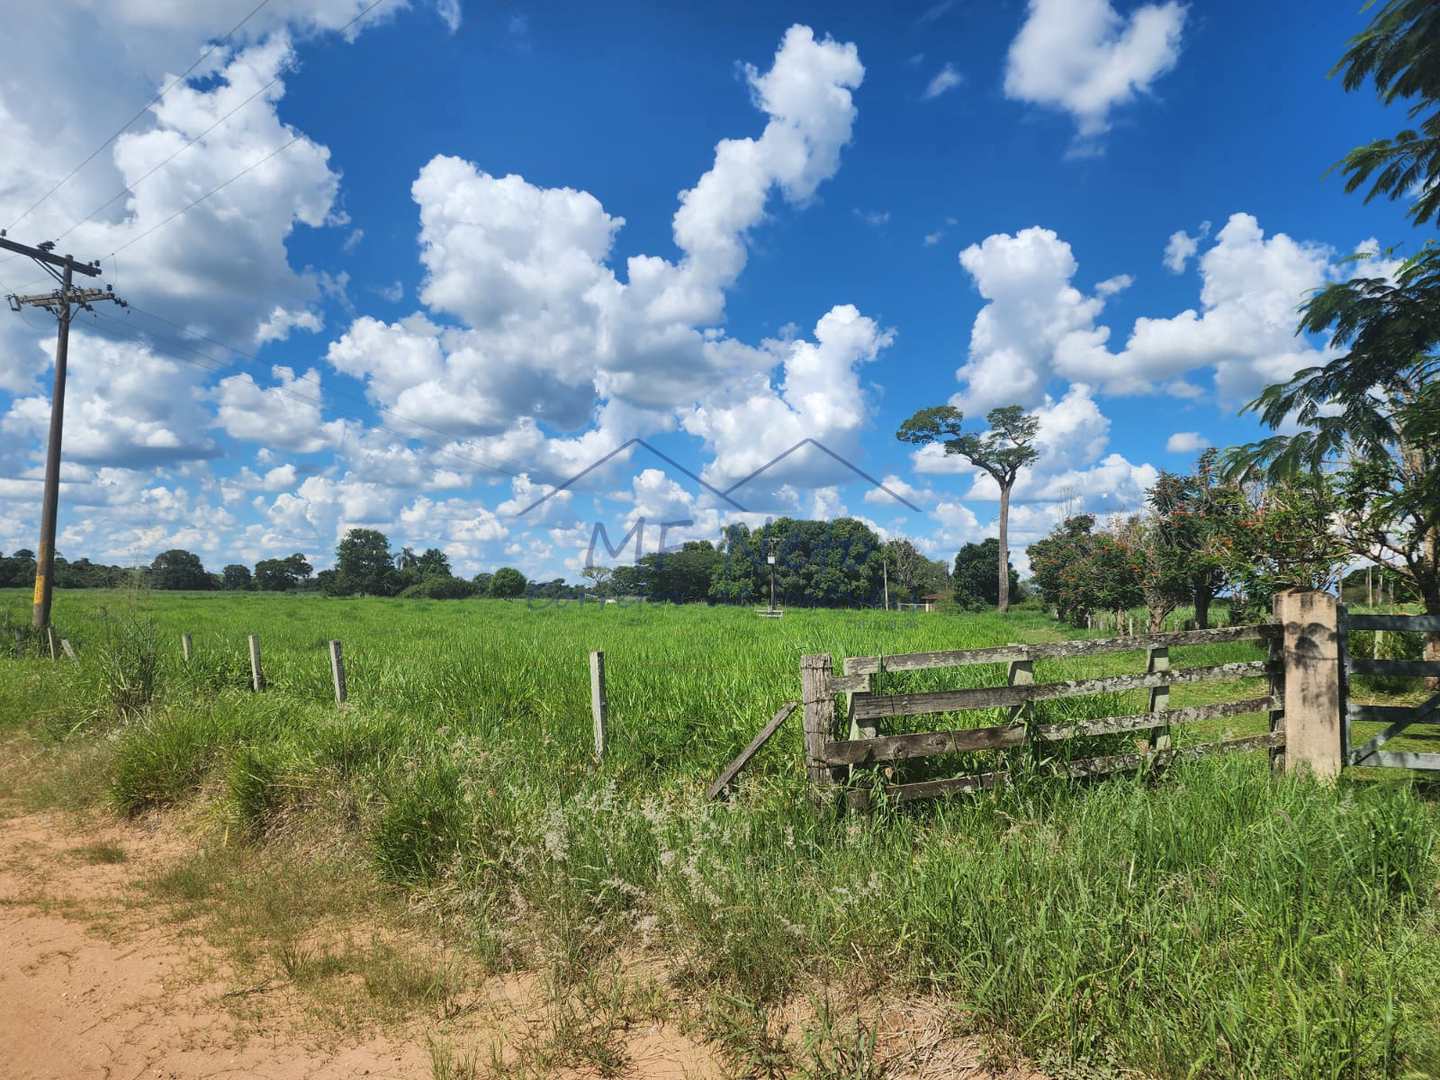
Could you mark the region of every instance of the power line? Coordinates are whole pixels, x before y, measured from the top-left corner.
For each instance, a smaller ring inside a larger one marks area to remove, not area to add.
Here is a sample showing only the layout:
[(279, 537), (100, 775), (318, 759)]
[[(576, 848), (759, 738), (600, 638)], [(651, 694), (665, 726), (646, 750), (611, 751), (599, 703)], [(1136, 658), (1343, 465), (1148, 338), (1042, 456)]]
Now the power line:
[(112, 257), (181, 217), (190, 210), (204, 202), (212, 196), (258, 167), (264, 164), (295, 143), (304, 138), (303, 134), (298, 134), (260, 159), (253, 162), (239, 172), (172, 215), (112, 250), (107, 257)]
[(131, 194), (146, 180), (219, 127), (234, 115), (255, 100), (281, 80), (278, 74), (249, 97), (202, 132), (188, 140), (178, 149), (134, 181), (122, 187), (110, 198), (54, 238), (57, 242), (62, 240), (77, 228), (91, 220), (98, 214), (127, 194)]
[[(64, 238), (81, 225), (93, 219), (98, 214), (119, 199), (128, 193), (133, 193), (136, 188), (156, 172), (168, 165), (172, 161), (191, 147), (222, 125), (238, 112), (247, 106), (263, 94), (281, 80), (281, 76), (277, 74), (251, 95), (233, 109), (217, 120), (217, 121), (204, 131), (186, 141), (180, 148), (163, 160), (154, 166), (144, 174), (131, 183), (123, 186), (109, 199), (98, 206), (83, 218), (73, 224), (56, 238), (57, 241)], [(370, 12), (386, 0), (373, 0), (369, 4), (358, 13), (338, 30), (337, 33), (343, 34)], [(264, 161), (269, 159), (267, 158), (260, 161), (230, 179), (219, 187), (208, 193), (196, 202), (202, 201), (234, 180), (245, 174), (252, 168), (256, 167)], [(173, 81), (170, 86), (154, 100), (158, 100), (176, 84)], [(191, 204), (191, 206), (187, 207), (173, 217), (178, 217), (196, 204)], [(156, 226), (157, 229), (175, 218), (172, 218)], [(291, 140), (292, 143), (302, 137), (297, 135), (296, 138)], [(131, 244), (142, 237), (136, 237), (130, 242)], [(287, 148), (289, 144), (282, 146), (280, 150)], [(270, 0), (264, 0), (264, 3), (268, 3)], [(255, 10), (259, 10), (258, 6)], [(275, 153), (279, 153), (278, 149)], [(237, 25), (236, 29), (240, 28)], [(146, 106), (147, 109), (151, 106)], [(112, 136), (112, 141), (115, 136)], [(252, 11), (252, 15), (255, 13)]]
[(245, 25), (252, 17), (268, 4), (270, 0), (262, 0), (238, 23), (212, 45), (184, 72), (175, 78), (133, 116), (117, 129), (57, 183), (7, 226), (7, 232), (16, 226), (72, 179), (75, 175), (175, 87), (184, 81), (226, 41)]

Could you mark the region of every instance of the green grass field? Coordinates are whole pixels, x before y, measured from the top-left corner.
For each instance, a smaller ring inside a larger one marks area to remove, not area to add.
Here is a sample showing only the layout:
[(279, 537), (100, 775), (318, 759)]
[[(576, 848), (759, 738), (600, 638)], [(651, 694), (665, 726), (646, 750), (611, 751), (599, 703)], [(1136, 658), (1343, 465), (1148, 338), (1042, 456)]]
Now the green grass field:
[[(941, 995), (1051, 1068), (1134, 1069), (1169, 1076), (1440, 1075), (1440, 949), (1435, 892), (1440, 815), (1421, 789), (1397, 779), (1326, 786), (1271, 776), (1261, 754), (1180, 763), (1160, 776), (1072, 784), (1016, 751), (1013, 786), (949, 802), (838, 820), (813, 814), (805, 798), (798, 716), (760, 753), (729, 803), (706, 803), (703, 788), (783, 702), (799, 698), (799, 657), (967, 648), (1067, 636), (1040, 611), (963, 616), (796, 610), (775, 621), (727, 608), (332, 599), (314, 596), (76, 593), (59, 595), (54, 620), (82, 660), (0, 659), (0, 726), (22, 768), (0, 774), (33, 799), (104, 799), (125, 814), (176, 807), (208, 813), (224, 835), (258, 847), (303, 835), (315, 847), (353, 843), (383, 882), (438, 905), (466, 926), (469, 946), (497, 968), (532, 967), (577, 977), (607, 956), (640, 947), (666, 956), (677, 989), (760, 1010), (832, 981)], [(611, 748), (602, 767), (592, 763), (587, 652), (606, 650)], [(1143, 670), (1143, 652), (1036, 665), (1037, 682)], [(991, 666), (883, 677), (897, 690), (999, 684), (1005, 670)], [(1039, 704), (1042, 722), (1143, 710), (1140, 693)], [(1171, 650), (1177, 668), (1260, 658), (1253, 642)], [(1254, 681), (1174, 688), (1172, 707), (1263, 693)], [(331, 698), (326, 641), (344, 641), (351, 705), (340, 711)], [(1177, 732), (1179, 742), (1264, 731), (1262, 716)], [(260, 634), (269, 690), (249, 693), (246, 634)], [(23, 624), (29, 596), (0, 593), (0, 613)], [(995, 756), (972, 755), (914, 768), (980, 769)], [(1130, 748), (1115, 735), (1075, 748), (1076, 756)], [(180, 663), (180, 633), (194, 634), (195, 658)], [(918, 717), (911, 728), (951, 726), (957, 717)], [(967, 713), (964, 725), (995, 723), (999, 714)]]

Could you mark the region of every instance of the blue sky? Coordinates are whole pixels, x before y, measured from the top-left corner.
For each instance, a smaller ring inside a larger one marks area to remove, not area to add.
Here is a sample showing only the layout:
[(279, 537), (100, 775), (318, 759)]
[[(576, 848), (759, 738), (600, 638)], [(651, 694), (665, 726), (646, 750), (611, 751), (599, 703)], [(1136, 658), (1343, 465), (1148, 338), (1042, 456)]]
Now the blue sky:
[[(1364, 18), (1354, 4), (1129, 3), (1101, 0), (874, 5), (732, 5), (722, 17), (702, 9), (332, 0), (273, 0), (227, 37), (254, 3), (217, 3), (159, 22), (146, 0), (28, 11), (0, 47), (0, 221), (22, 242), (65, 236), (61, 249), (96, 258), (135, 310), (81, 317), (72, 347), (60, 552), (133, 564), (175, 545), (197, 550), (211, 567), (302, 550), (323, 567), (347, 527), (382, 527), (397, 545), (442, 546), (464, 573), (512, 563), (534, 576), (578, 576), (599, 521), (613, 542), (641, 521), (644, 544), (712, 536), (728, 521), (851, 514), (948, 560), (961, 543), (994, 534), (994, 490), (962, 462), (897, 444), (893, 431), (914, 409), (953, 400), (979, 428), (987, 408), (1016, 401), (1040, 416), (1042, 459), (1016, 492), (1011, 542), (1023, 547), (1070, 511), (1133, 512), (1157, 470), (1188, 467), (1200, 448), (1254, 436), (1238, 407), (1264, 385), (1324, 357), (1325, 343), (1293, 338), (1294, 307), (1363, 242), (1418, 244), (1397, 206), (1365, 204), (1324, 171), (1351, 146), (1401, 126), (1367, 93), (1345, 94), (1326, 73)], [(34, 546), (50, 373), (49, 317), (33, 311), (0, 326), (0, 551)], [(42, 58), (92, 72), (98, 94), (64, 104), (58, 138), (32, 89)], [(809, 437), (920, 507), (911, 510), (814, 448), (800, 450), (733, 493), (744, 514), (686, 474), (722, 490)], [(33, 265), (0, 259), (0, 290), (42, 288)], [(153, 97), (155, 103), (52, 195), (41, 197)], [(614, 457), (524, 516), (515, 513), (609, 453)], [(677, 464), (632, 446), (640, 438)]]

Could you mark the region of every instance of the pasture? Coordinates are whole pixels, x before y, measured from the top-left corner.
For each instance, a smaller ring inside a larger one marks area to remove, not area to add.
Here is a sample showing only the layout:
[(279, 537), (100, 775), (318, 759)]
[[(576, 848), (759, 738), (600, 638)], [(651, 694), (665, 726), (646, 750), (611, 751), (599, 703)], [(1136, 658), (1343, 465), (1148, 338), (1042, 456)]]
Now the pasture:
[[(1172, 1076), (1433, 1075), (1440, 1071), (1440, 935), (1435, 894), (1440, 814), (1411, 783), (1348, 781), (1329, 786), (1272, 775), (1261, 753), (1177, 764), (1159, 775), (1081, 784), (1056, 778), (1043, 760), (1013, 760), (1018, 783), (953, 801), (837, 819), (814, 813), (806, 799), (799, 724), (789, 724), (758, 754), (728, 802), (706, 802), (704, 788), (782, 703), (798, 698), (802, 654), (864, 655), (1056, 640), (1070, 633), (1034, 609), (1001, 616), (794, 610), (775, 620), (732, 608), (322, 598), (317, 596), (74, 592), (58, 596), (54, 621), (80, 653), (79, 663), (0, 659), (0, 728), (8, 747), (4, 782), (31, 799), (103, 800), (121, 813), (202, 813), (229, 845), (303, 844), (319, 860), (333, 847), (357, 850), (381, 882), (465, 925), (468, 947), (495, 970), (540, 969), (575, 979), (605, 958), (638, 949), (665, 957), (674, 992), (725, 1003), (737, 1072), (756, 1071), (738, 1016), (760, 1017), (788, 997), (832, 985), (944, 996), (978, 1029), (1000, 1032), (1049, 1068), (1122, 1068)], [(610, 737), (604, 763), (592, 760), (588, 651), (606, 651)], [(1140, 671), (1144, 652), (1036, 663), (1039, 681)], [(1145, 707), (1141, 693), (1038, 703), (1038, 721), (1061, 722)], [(882, 676), (897, 690), (996, 685), (993, 667)], [(1176, 667), (1261, 659), (1254, 642), (1176, 649)], [(1264, 691), (1251, 682), (1175, 687), (1172, 708)], [(1176, 733), (1177, 741), (1266, 731), (1259, 713)], [(343, 640), (351, 703), (335, 707), (325, 646)], [(260, 635), (268, 689), (251, 693), (245, 635)], [(17, 591), (0, 597), (0, 611), (22, 623), (30, 597)], [(1127, 746), (1124, 735), (1087, 739), (1087, 754)], [(979, 755), (955, 755), (928, 768), (977, 769)], [(180, 634), (193, 634), (193, 659), (181, 662)], [(915, 730), (942, 724), (934, 716), (910, 718)]]

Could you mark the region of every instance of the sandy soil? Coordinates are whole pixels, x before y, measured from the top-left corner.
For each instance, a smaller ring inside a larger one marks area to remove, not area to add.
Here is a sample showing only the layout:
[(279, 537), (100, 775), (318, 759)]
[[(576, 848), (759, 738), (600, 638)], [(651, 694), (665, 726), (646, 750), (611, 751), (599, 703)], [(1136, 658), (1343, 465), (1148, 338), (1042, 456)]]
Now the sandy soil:
[[(304, 994), (277, 977), (268, 980), (237, 970), (192, 927), (178, 924), (166, 905), (146, 896), (140, 882), (188, 853), (189, 840), (104, 820), (82, 826), (73, 819), (49, 813), (0, 818), (0, 1077), (9, 1080), (190, 1080), (223, 1076), (286, 1080), (366, 1077), (429, 1080), (435, 1076), (430, 1047), (433, 1040), (479, 1065), (472, 1075), (485, 1076), (494, 1050), (508, 1060), (542, 1020), (533, 981), (523, 977), (490, 978), (454, 1017), (425, 1016), (365, 1031), (319, 1023)], [(980, 1041), (950, 1036), (942, 1005), (911, 1002), (878, 1018), (886, 1075), (895, 1078), (1038, 1078), (1024, 1066), (991, 1066)], [(715, 1053), (667, 1025), (652, 1024), (624, 1032), (625, 1076), (639, 1080), (706, 1080), (727, 1075)]]
[[(286, 1080), (366, 1077), (430, 1080), (432, 1069), (428, 1038), (437, 1037), (461, 1055), (478, 1052), (484, 1061), (512, 1023), (512, 1034), (523, 1031), (524, 983), (498, 979), (485, 990), (488, 999), (457, 1025), (423, 1019), (390, 1031), (358, 1034), (320, 1031), (296, 994), (280, 984), (247, 985), (216, 952), (167, 921), (163, 905), (137, 904), (139, 878), (180, 854), (174, 841), (122, 826), (102, 825), (77, 833), (74, 825), (52, 814), (0, 819), (0, 1075), (10, 1080), (196, 1080), (221, 1076)], [(722, 1076), (709, 1052), (680, 1035), (662, 1028), (635, 1032), (628, 1046), (633, 1076), (653, 1080)], [(127, 855), (123, 862), (96, 863), (90, 851), (95, 844), (117, 845)]]

